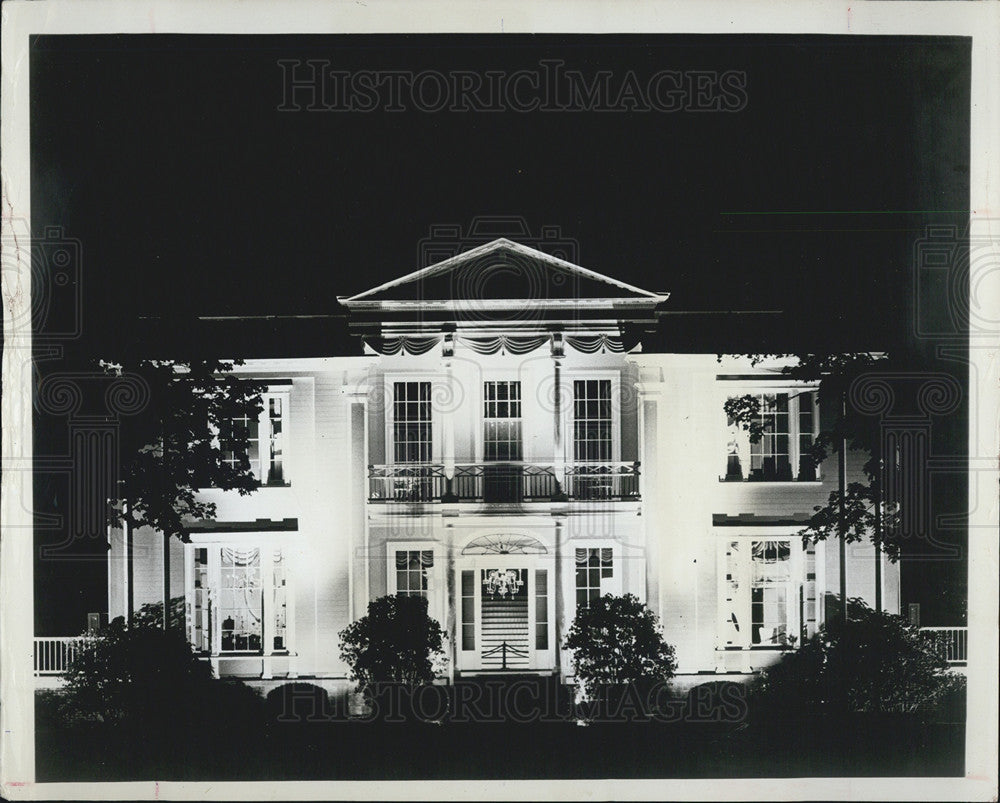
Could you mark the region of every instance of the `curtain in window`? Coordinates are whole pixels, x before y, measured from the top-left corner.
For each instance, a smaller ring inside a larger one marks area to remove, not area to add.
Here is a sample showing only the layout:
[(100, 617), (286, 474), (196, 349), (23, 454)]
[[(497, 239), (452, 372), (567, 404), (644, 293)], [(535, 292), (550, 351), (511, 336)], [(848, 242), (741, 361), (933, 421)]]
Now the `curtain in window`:
[(398, 550), (396, 553), (396, 568), (401, 570), (404, 569), (412, 569), (429, 568), (433, 566), (433, 550), (427, 550), (418, 551), (408, 550)]
[(260, 552), (259, 548), (239, 548), (223, 547), (223, 565), (227, 564), (239, 567), (247, 567), (255, 565), (259, 562), (259, 556)]

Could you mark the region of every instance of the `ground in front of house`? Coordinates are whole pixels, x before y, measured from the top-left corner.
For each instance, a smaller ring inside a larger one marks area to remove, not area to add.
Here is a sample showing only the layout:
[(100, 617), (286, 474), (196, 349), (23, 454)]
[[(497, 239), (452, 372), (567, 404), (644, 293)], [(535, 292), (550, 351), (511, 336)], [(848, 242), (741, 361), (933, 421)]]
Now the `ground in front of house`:
[[(489, 697), (482, 696), (480, 683), (450, 690), (449, 711), (440, 721), (379, 722), (345, 718), (343, 711), (283, 706), (270, 712), (259, 729), (179, 729), (166, 722), (149, 723), (140, 737), (93, 725), (63, 726), (50, 698), (36, 697), (36, 776), (38, 781), (195, 780), (375, 780), (586, 778), (857, 777), (960, 776), (964, 773), (965, 728), (962, 723), (905, 715), (857, 715), (836, 720), (754, 720), (700, 715), (696, 706), (674, 709), (681, 714), (641, 719), (627, 699), (599, 713), (591, 724), (582, 726), (570, 698), (557, 695), (539, 706), (529, 690), (512, 703), (518, 714), (496, 716)], [(433, 697), (421, 703), (433, 714)]]

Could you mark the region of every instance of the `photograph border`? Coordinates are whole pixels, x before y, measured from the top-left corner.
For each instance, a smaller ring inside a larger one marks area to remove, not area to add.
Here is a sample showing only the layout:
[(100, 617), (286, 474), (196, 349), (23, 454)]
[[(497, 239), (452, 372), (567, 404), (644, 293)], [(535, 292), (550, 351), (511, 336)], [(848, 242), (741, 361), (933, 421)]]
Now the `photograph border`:
[[(2, 5), (2, 110), (3, 243), (14, 242), (17, 271), (4, 271), (3, 430), (2, 497), (0, 501), (0, 794), (9, 799), (321, 799), (512, 798), (567, 799), (767, 799), (990, 800), (997, 796), (998, 502), (997, 438), (1000, 402), (1000, 295), (977, 294), (981, 321), (992, 321), (997, 331), (985, 332), (977, 321), (970, 322), (970, 381), (978, 403), (970, 409), (969, 454), (969, 648), (965, 778), (850, 778), (663, 780), (560, 780), (359, 782), (218, 782), (36, 783), (33, 699), (33, 516), (23, 500), (31, 498), (32, 456), (30, 244), (17, 240), (31, 212), (29, 125), (29, 38), (36, 34), (237, 33), (241, 34), (494, 33), (818, 34), (963, 36), (972, 38), (970, 232), (996, 241), (1000, 234), (1000, 2), (911, 2), (689, 2), (494, 2), (472, 3), (369, 0), (362, 2), (127, 2), (55, 0), (10, 0)], [(971, 286), (999, 287), (1000, 265), (979, 264), (970, 277)]]

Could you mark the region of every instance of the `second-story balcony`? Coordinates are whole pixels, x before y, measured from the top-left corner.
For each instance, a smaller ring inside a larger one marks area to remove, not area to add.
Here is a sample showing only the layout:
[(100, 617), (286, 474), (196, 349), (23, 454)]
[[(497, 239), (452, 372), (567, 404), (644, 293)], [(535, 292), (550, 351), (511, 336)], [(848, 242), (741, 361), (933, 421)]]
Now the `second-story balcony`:
[(639, 463), (611, 462), (585, 462), (567, 463), (562, 469), (563, 479), (557, 482), (557, 471), (555, 465), (514, 461), (503, 462), (456, 463), (451, 480), (447, 477), (444, 463), (404, 463), (369, 466), (368, 500), (373, 503), (394, 502), (436, 502), (440, 501), (498, 503), (545, 502), (561, 499), (587, 501), (626, 501), (639, 499)]

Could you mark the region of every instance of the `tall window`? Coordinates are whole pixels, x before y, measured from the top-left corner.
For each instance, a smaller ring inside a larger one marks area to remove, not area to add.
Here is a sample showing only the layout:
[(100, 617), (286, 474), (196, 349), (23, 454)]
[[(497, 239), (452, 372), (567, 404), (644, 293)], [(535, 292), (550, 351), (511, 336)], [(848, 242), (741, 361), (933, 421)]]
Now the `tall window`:
[(272, 570), (273, 574), (271, 611), (273, 615), (273, 626), (272, 643), (274, 651), (283, 651), (287, 649), (287, 596), (288, 592), (287, 583), (287, 566), (280, 548), (273, 551), (273, 559)]
[(207, 653), (211, 652), (212, 624), (210, 615), (209, 594), (209, 583), (208, 548), (194, 548), (194, 569), (191, 631), (192, 629), (191, 642), (196, 651)]
[(522, 461), (521, 383), (517, 381), (486, 381), (484, 385), (484, 459), (488, 461)]
[(396, 594), (402, 596), (427, 596), (428, 586), (427, 573), (433, 566), (433, 550), (397, 550), (395, 554), (396, 582)]
[(431, 382), (395, 382), (393, 388), (393, 434), (394, 462), (430, 462), (432, 458), (432, 417)]
[(470, 651), (475, 649), (475, 599), (476, 593), (475, 572), (471, 570), (462, 570), (461, 575), (461, 617), (462, 651)]
[(259, 418), (242, 416), (221, 423), (219, 438), (220, 448), (223, 453), (223, 462), (235, 469), (239, 470), (246, 465), (245, 461), (249, 462), (249, 470), (259, 479), (261, 475), (260, 446), (260, 427)]
[(576, 574), (576, 601), (577, 607), (584, 607), (589, 606), (590, 602), (602, 596), (606, 592), (602, 590), (606, 585), (603, 581), (613, 578), (613, 548), (577, 548), (575, 552)]
[(791, 635), (789, 618), (791, 568), (790, 553), (790, 543), (785, 541), (752, 541), (751, 618), (751, 645), (785, 645)]
[(723, 588), (721, 603), (724, 648), (749, 648), (786, 647), (815, 633), (817, 624), (816, 599), (815, 548), (811, 544), (800, 552), (794, 551), (792, 541), (783, 539), (738, 539), (725, 541)]
[(208, 653), (241, 653), (264, 654), (287, 652), (289, 646), (289, 579), (286, 559), (280, 547), (213, 546), (192, 548), (188, 582), (189, 639), (197, 651)]
[(759, 440), (751, 442), (749, 431), (732, 419), (728, 421), (729, 433), (727, 447), (725, 480), (774, 481), (817, 480), (817, 467), (810, 453), (816, 432), (816, 395), (812, 390), (786, 393), (766, 393), (754, 394), (759, 401), (760, 409), (754, 423), (762, 431)]
[(284, 410), (286, 399), (278, 394), (266, 397), (267, 407), (266, 413), (268, 426), (265, 439), (266, 449), (265, 457), (268, 466), (267, 479), (268, 484), (284, 484)]
[(219, 446), (223, 453), (223, 462), (237, 469), (246, 466), (263, 485), (282, 485), (286, 484), (285, 471), (285, 439), (288, 392), (269, 392), (262, 395), (263, 409), (258, 417), (241, 416), (222, 423), (219, 434)]
[(599, 380), (574, 380), (574, 460), (579, 461), (610, 461), (612, 457), (612, 388), (610, 379)]
[(263, 605), (261, 579), (260, 550), (255, 548), (250, 549), (222, 548), (220, 571), (221, 586), (220, 590), (219, 613), (221, 620), (221, 652), (260, 652), (262, 645), (262, 625)]
[(546, 569), (535, 569), (535, 586), (534, 590), (535, 596), (535, 650), (548, 650), (548, 573)]

